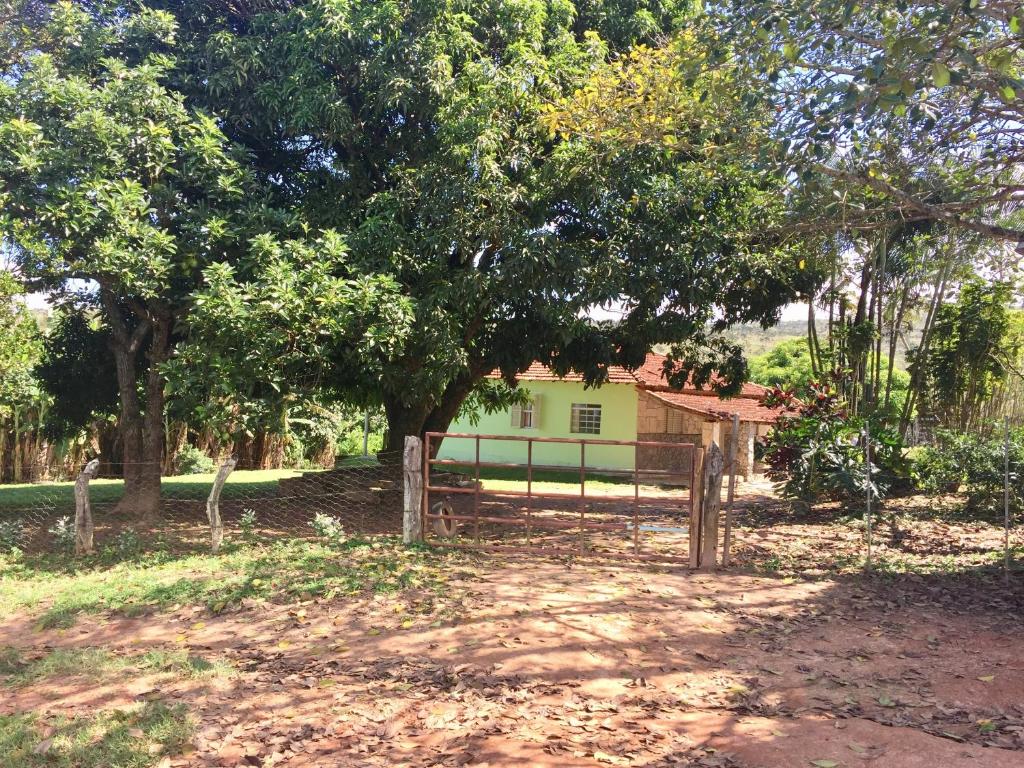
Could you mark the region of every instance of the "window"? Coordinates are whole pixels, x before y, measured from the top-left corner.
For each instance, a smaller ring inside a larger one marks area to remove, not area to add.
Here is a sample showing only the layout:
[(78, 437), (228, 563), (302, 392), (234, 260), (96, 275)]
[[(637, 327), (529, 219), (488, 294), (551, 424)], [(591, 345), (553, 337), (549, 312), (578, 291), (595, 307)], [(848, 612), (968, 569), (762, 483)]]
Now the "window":
[(667, 409), (667, 425), (666, 432), (672, 434), (683, 434), (683, 415), (681, 411), (673, 409)]
[(528, 404), (522, 405), (513, 405), (511, 409), (511, 425), (513, 428), (526, 429), (533, 429), (538, 427), (539, 423), (539, 404), (537, 399), (533, 399)]
[(600, 434), (601, 426), (601, 404), (587, 404), (573, 403), (571, 411), (571, 419), (570, 430), (573, 433), (592, 434)]

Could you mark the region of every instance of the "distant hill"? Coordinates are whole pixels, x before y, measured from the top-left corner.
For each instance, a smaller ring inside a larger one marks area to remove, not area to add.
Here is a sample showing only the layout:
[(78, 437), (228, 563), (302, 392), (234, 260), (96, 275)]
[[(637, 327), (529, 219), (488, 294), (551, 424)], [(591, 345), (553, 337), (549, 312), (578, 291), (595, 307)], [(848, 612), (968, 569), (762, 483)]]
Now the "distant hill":
[[(806, 339), (807, 325), (805, 320), (785, 320), (770, 328), (764, 329), (755, 324), (738, 325), (726, 332), (725, 336), (741, 345), (747, 358), (763, 354), (781, 342), (796, 338)], [(897, 347), (896, 364), (899, 369), (906, 369), (906, 347), (915, 348), (920, 342), (920, 329), (912, 328), (905, 332)], [(817, 326), (820, 339), (824, 345), (827, 334), (826, 321), (819, 317)]]
[(742, 346), (747, 358), (765, 353), (781, 342), (795, 338), (806, 338), (807, 324), (805, 320), (785, 320), (772, 327), (765, 329), (756, 324), (747, 324), (735, 326), (725, 333), (726, 337)]

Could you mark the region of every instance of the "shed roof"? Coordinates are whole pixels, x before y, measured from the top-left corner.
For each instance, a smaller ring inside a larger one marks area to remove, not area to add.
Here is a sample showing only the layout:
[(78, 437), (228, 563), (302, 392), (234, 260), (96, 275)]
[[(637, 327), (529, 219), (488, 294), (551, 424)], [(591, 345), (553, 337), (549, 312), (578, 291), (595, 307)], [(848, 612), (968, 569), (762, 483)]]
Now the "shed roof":
[(740, 421), (771, 424), (775, 422), (782, 413), (781, 409), (771, 408), (762, 404), (758, 398), (740, 396), (729, 399), (721, 399), (711, 393), (649, 391), (650, 395), (670, 406), (693, 412), (710, 420), (721, 421), (731, 420), (733, 414), (739, 414)]

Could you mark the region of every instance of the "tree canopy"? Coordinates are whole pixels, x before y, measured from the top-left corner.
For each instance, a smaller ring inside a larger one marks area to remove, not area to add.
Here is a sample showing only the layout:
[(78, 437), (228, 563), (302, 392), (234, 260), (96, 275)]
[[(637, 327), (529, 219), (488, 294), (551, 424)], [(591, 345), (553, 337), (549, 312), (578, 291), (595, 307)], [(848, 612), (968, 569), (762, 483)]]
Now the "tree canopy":
[[(759, 235), (782, 210), (779, 178), (759, 167), (755, 156), (724, 161), (717, 149), (726, 141), (710, 113), (691, 127), (694, 150), (665, 153), (660, 147), (609, 151), (603, 138), (553, 133), (548, 115), (620, 56), (673, 32), (692, 9), (681, 3), (375, 3), (352, 0), (315, 1), (244, 8), (188, 3), (166, 5), (180, 22), (182, 55), (175, 76), (189, 103), (218, 115), (226, 136), (247, 150), (255, 175), (266, 180), (274, 205), (297, 213), (311, 232), (334, 230), (344, 234), (351, 267), (358, 273), (393, 276), (413, 312), (412, 332), (400, 347), (380, 356), (361, 383), (336, 371), (358, 396), (384, 402), (395, 447), (405, 434), (444, 428), (489, 371), (499, 369), (510, 382), (535, 359), (599, 384), (611, 364), (637, 366), (652, 343), (677, 344), (678, 376), (690, 369), (706, 384), (718, 368), (727, 392), (746, 372), (738, 349), (706, 334), (709, 322), (770, 321), (810, 278), (794, 247)], [(597, 306), (621, 313), (620, 322), (595, 322), (587, 315)], [(749, 121), (748, 141), (755, 146), (760, 124)], [(238, 326), (237, 318), (221, 315), (223, 332)], [(242, 283), (261, 277), (238, 271), (239, 291)]]
[(1021, 194), (1019, 167), (1024, 150), (1023, 11), (1018, 4), (992, 0), (921, 2), (818, 0), (758, 0), (736, 3), (716, 16), (724, 36), (744, 47), (740, 65), (750, 79), (769, 88), (779, 109), (777, 131), (787, 150), (787, 165), (813, 184), (821, 182), (838, 191), (833, 200), (822, 198), (845, 227), (880, 219), (939, 221), (990, 237), (1020, 242), (1024, 235), (1019, 209)]

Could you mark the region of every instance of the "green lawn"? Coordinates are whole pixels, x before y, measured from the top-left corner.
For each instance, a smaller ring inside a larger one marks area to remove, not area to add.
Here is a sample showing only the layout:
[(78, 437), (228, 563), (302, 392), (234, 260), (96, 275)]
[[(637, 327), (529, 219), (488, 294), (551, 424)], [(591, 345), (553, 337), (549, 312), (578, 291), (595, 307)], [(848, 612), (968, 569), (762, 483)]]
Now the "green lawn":
[(129, 615), (155, 611), (173, 605), (203, 605), (217, 613), (244, 600), (284, 600), (357, 594), (363, 592), (392, 592), (411, 587), (438, 590), (446, 583), (451, 566), (465, 558), (461, 554), (405, 547), (396, 538), (378, 537), (371, 541), (355, 539), (337, 541), (293, 539), (229, 543), (220, 553), (182, 552), (166, 547), (157, 536), (149, 542), (149, 550), (112, 563), (106, 554), (77, 559), (55, 554), (32, 556), (22, 554), (0, 555), (0, 614), (25, 611), (43, 627), (71, 626), (79, 614), (112, 611)]
[[(578, 494), (580, 490), (580, 474), (578, 469), (534, 469), (531, 488), (537, 492)], [(585, 489), (588, 496), (628, 496), (633, 494), (633, 476), (613, 474), (604, 474), (599, 471), (587, 470), (585, 480)], [(526, 469), (509, 468), (482, 467), (479, 473), (484, 491), (526, 491)], [(470, 477), (474, 477), (474, 466), (470, 465), (443, 465), (431, 471), (455, 471)], [(658, 486), (641, 482), (641, 493), (657, 492)]]
[[(11, 484), (0, 485), (0, 509), (44, 509), (58, 507), (73, 507), (74, 501), (73, 491), (75, 482), (55, 482)], [(302, 470), (283, 469), (279, 470), (238, 470), (230, 475), (224, 489), (223, 498), (242, 498), (273, 493), (278, 480), (302, 474)], [(199, 500), (206, 499), (216, 474), (210, 473), (169, 477), (163, 479), (163, 494), (165, 498)], [(123, 489), (123, 480), (101, 478), (90, 482), (90, 499), (93, 504), (116, 503), (121, 497)]]
[(0, 715), (0, 768), (147, 768), (159, 760), (161, 755), (179, 754), (191, 737), (196, 724), (181, 705), (169, 706), (157, 701), (146, 701), (123, 709), (101, 710), (89, 715), (71, 717), (56, 716), (43, 722), (36, 714)]

